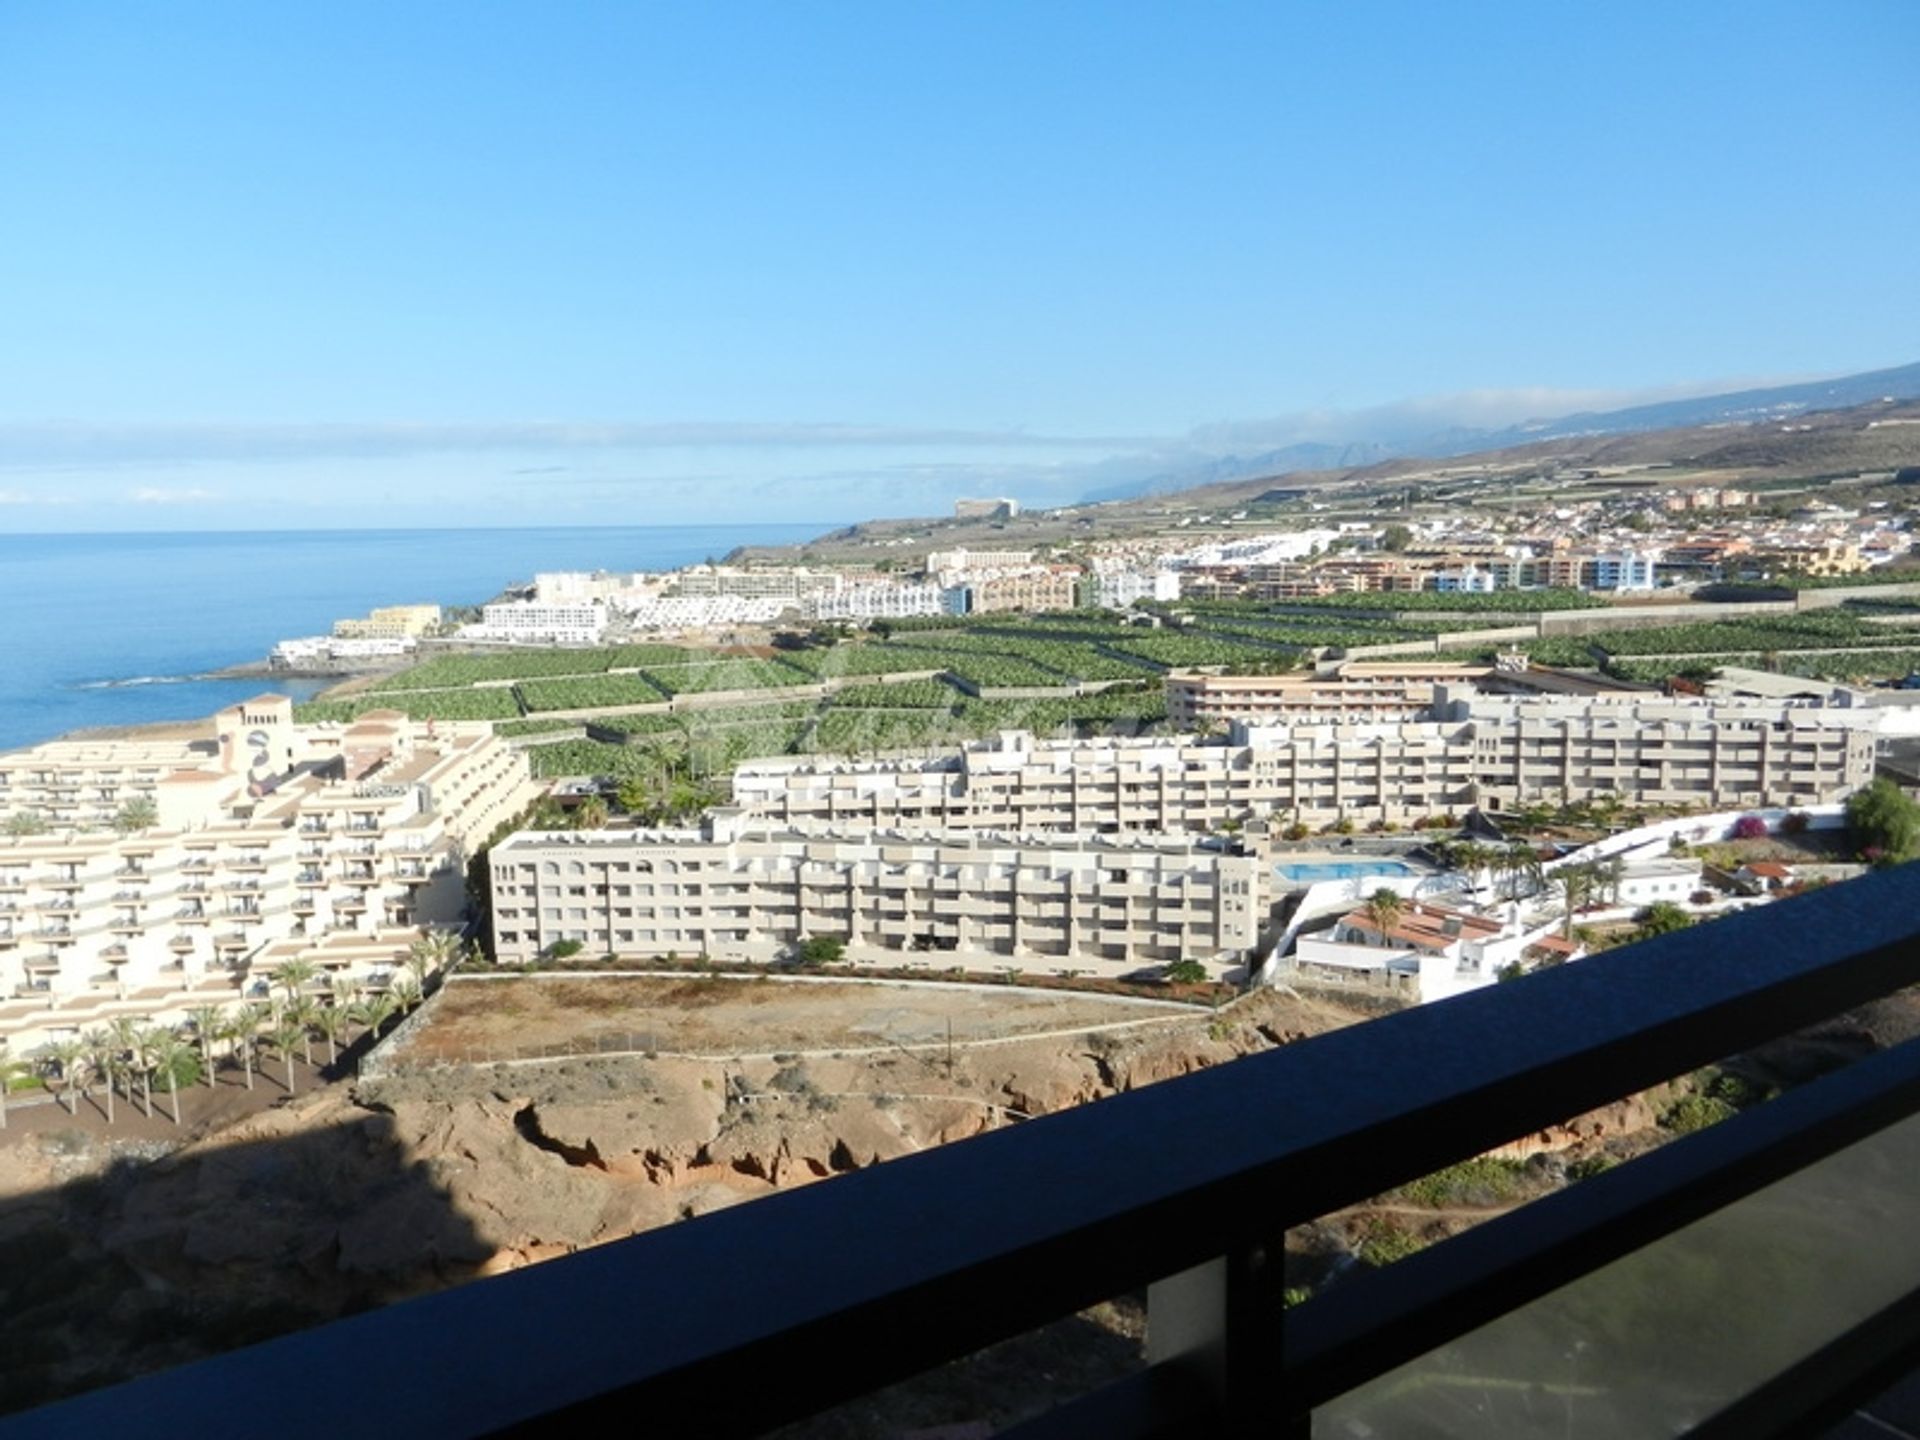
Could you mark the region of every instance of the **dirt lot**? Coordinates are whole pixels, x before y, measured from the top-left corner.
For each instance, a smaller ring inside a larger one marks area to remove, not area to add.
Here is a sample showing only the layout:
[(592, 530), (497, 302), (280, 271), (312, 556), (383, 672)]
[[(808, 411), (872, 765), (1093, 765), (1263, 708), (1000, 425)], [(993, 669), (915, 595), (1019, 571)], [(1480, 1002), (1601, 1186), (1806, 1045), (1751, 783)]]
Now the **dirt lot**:
[(401, 1064), (456, 1060), (485, 1061), (566, 1053), (570, 1049), (652, 1051), (681, 1055), (744, 1057), (786, 1052), (859, 1051), (904, 1046), (968, 1043), (1196, 1016), (1195, 1007), (1072, 993), (907, 984), (716, 977), (672, 978), (526, 976), (455, 981), (434, 999), (415, 1032), (403, 1038), (395, 1061)]

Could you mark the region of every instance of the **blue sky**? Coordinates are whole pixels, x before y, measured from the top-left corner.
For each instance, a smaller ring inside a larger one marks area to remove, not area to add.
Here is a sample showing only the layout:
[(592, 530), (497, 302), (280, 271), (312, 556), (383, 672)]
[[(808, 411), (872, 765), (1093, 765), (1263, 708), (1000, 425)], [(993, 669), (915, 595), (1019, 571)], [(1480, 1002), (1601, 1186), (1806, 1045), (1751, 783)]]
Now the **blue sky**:
[(1302, 438), (1359, 438), (1407, 418), (1493, 423), (1752, 381), (1841, 373), (1920, 360), (1919, 199), (1909, 152), (1920, 127), (1920, 7), (1902, 0), (1796, 4), (700, 4), (93, 4), (0, 2), (0, 530), (843, 519), (932, 510), (967, 492), (1060, 502), (1106, 481)]

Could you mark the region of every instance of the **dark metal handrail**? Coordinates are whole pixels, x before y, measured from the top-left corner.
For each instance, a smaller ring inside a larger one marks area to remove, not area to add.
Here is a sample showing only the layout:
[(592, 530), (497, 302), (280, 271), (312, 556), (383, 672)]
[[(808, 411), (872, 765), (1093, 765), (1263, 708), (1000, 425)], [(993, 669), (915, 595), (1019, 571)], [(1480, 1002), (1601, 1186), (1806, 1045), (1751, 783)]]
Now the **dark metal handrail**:
[[(1, 1422), (0, 1437), (108, 1433), (128, 1426), (195, 1434), (211, 1414), (274, 1413), (280, 1434), (330, 1429), (338, 1417), (284, 1407), (319, 1375), (346, 1375), (380, 1402), (354, 1421), (360, 1434), (468, 1434), (690, 1414), (706, 1435), (749, 1433), (880, 1386), (1099, 1301), (1228, 1258), (1222, 1314), (1256, 1324), (1277, 1350), (1280, 1323), (1264, 1248), (1296, 1225), (1920, 979), (1920, 867), (1909, 866), (1443, 1003), (1426, 1006), (1074, 1110), (486, 1281), (386, 1308)], [(1206, 1364), (1247, 1393), (1255, 1356), (1271, 1391), (1274, 1356), (1242, 1335)], [(1629, 1169), (1599, 1194), (1626, 1192)]]

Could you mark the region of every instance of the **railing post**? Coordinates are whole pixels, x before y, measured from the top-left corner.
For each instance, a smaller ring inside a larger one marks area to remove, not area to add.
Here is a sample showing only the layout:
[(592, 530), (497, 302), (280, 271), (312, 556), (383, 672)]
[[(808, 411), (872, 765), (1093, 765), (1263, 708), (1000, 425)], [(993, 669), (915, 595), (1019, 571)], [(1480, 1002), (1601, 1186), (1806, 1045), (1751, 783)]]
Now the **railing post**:
[(1186, 1372), (1214, 1398), (1219, 1424), (1214, 1433), (1229, 1436), (1260, 1436), (1280, 1440), (1307, 1440), (1307, 1416), (1289, 1420), (1280, 1385), (1283, 1318), (1282, 1250), (1277, 1244), (1256, 1243), (1149, 1285), (1146, 1353), (1149, 1366), (1166, 1365)]

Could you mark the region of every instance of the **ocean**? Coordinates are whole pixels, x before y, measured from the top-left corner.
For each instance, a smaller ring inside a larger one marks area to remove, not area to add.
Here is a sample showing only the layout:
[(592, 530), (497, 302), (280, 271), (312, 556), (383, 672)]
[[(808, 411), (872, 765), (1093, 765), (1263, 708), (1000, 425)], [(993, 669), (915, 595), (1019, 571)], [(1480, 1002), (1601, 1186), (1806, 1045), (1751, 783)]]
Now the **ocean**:
[[(333, 620), (393, 603), (478, 604), (539, 571), (574, 569), (663, 569), (720, 557), (737, 545), (802, 541), (834, 527), (823, 524), (582, 528), (147, 534), (0, 535), (0, 750), (36, 743), (77, 728), (197, 718), (269, 687), (263, 680), (204, 680), (196, 677), (227, 666), (262, 659), (279, 638), (326, 633)], [(326, 682), (279, 681), (270, 687), (303, 699)]]

